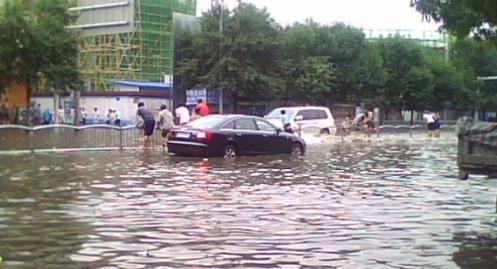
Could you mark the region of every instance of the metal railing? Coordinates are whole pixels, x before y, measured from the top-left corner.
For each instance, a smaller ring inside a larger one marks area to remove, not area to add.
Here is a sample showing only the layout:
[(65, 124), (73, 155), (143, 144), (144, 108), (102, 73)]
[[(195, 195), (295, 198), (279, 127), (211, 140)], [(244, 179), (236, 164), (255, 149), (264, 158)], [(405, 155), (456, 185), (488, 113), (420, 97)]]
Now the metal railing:
[[(21, 125), (0, 125), (0, 153), (52, 152), (75, 151), (90, 151), (117, 150), (135, 149), (143, 147), (143, 131), (132, 125), (122, 127), (102, 124), (79, 126), (60, 124), (52, 124), (33, 127), (29, 127)], [(160, 145), (160, 135), (158, 131), (153, 134), (154, 145)]]
[[(121, 127), (117, 126), (99, 124), (93, 125), (77, 126), (61, 124), (54, 124), (31, 127), (20, 125), (0, 125), (0, 154), (33, 153), (53, 152), (86, 151), (126, 150), (143, 148), (143, 131), (131, 125)], [(377, 127), (377, 132), (371, 135), (380, 136), (381, 133), (393, 132), (398, 133), (402, 132), (409, 133), (411, 137), (413, 132), (425, 130), (426, 126), (423, 124), (409, 125), (384, 125)], [(307, 126), (301, 130), (298, 134), (318, 134), (322, 131), (316, 126)], [(161, 145), (160, 131), (155, 131), (153, 137), (153, 144), (157, 146)], [(441, 124), (441, 129), (446, 130), (450, 130), (455, 128), (455, 124)], [(337, 128), (337, 135), (344, 137), (344, 133), (342, 128)]]

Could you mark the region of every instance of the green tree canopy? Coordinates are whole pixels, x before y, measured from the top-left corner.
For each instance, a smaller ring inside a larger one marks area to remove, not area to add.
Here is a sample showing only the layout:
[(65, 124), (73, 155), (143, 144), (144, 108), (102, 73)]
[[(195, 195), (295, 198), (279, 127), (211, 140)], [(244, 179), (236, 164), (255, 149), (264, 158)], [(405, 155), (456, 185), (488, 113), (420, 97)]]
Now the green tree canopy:
[(497, 49), (493, 43), (488, 41), (482, 42), (478, 42), (468, 39), (456, 41), (453, 45), (451, 58), (458, 69), (460, 76), (464, 79), (464, 83), (467, 87), (465, 94), (460, 100), (465, 103), (465, 107), (470, 108), (476, 108), (485, 110), (497, 107), (497, 81), (477, 81), (476, 77), (495, 76), (497, 73)]
[(497, 1), (493, 0), (450, 0), (446, 1), (436, 0), (411, 0), (411, 5), (423, 14), (428, 19), (432, 19), (436, 22), (442, 23), (442, 27), (451, 33), (463, 38), (473, 33), (477, 37), (497, 37)]
[(425, 109), (423, 100), (423, 96), (427, 96), (427, 92), (431, 92), (433, 86), (431, 83), (432, 75), (426, 64), (424, 57), (422, 48), (413, 42), (398, 37), (381, 40), (376, 44), (382, 57), (386, 75), (385, 85), (382, 94), (381, 101), (384, 105), (394, 107), (401, 107), (408, 110), (420, 110)]
[(70, 89), (78, 89), (81, 85), (77, 63), (78, 45), (76, 35), (64, 27), (71, 23), (75, 18), (66, 12), (71, 2), (62, 0), (38, 0), (33, 3), (17, 0), (6, 0), (4, 4), (0, 9), (0, 86), (4, 86), (10, 81), (14, 80), (26, 85), (29, 91), (38, 89), (42, 87), (62, 91)]
[[(284, 58), (286, 62), (285, 72), (287, 76), (286, 82), (286, 97), (297, 98), (324, 104), (329, 104), (334, 101), (346, 99), (350, 96), (354, 99), (368, 99), (374, 96), (374, 91), (382, 85), (384, 78), (380, 59), (366, 40), (364, 34), (358, 29), (342, 24), (336, 24), (332, 26), (320, 25), (310, 20), (303, 24), (298, 23), (285, 29), (281, 36), (281, 41)], [(311, 90), (313, 84), (319, 80), (319, 90)], [(309, 70), (321, 70), (310, 77)], [(303, 81), (309, 81), (309, 85), (303, 85)]]
[(201, 21), (202, 30), (198, 33), (182, 33), (179, 38), (182, 45), (181, 54), (182, 60), (179, 64), (178, 73), (184, 76), (183, 88), (188, 88), (198, 84), (202, 84), (214, 89), (232, 89), (237, 96), (253, 100), (270, 99), (281, 85), (283, 81), (278, 77), (280, 56), (278, 42), (279, 27), (269, 15), (265, 9), (259, 9), (251, 4), (242, 4), (231, 12), (224, 10), (223, 25), (223, 34), (219, 30), (219, 22), (220, 10), (215, 8), (203, 14)]

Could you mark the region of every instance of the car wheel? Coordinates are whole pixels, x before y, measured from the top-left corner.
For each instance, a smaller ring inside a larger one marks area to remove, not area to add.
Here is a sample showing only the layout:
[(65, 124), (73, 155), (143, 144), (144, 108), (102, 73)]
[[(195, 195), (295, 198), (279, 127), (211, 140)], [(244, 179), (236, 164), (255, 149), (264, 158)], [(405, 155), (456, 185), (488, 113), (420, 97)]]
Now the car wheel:
[(294, 156), (302, 156), (304, 153), (302, 145), (299, 143), (294, 143), (292, 147), (292, 152), (290, 153)]
[(237, 149), (232, 145), (228, 145), (224, 147), (222, 152), (224, 160), (225, 159), (235, 159), (238, 154)]
[(320, 134), (329, 135), (330, 135), (330, 131), (329, 128), (323, 128), (325, 129), (321, 129)]

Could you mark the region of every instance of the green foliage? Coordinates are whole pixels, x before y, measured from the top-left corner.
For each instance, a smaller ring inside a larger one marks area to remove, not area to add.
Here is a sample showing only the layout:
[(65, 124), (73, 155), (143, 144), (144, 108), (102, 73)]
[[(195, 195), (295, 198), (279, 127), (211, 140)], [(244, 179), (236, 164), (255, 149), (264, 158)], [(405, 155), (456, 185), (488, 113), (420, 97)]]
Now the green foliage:
[(451, 108), (467, 109), (476, 107), (489, 108), (497, 103), (494, 84), (486, 82), (476, 82), (476, 76), (497, 75), (497, 50), (487, 42), (483, 45), (478, 45), (473, 41), (460, 42), (452, 45), (452, 61), (446, 61), (442, 50), (424, 47), (415, 41), (398, 37), (382, 39), (374, 42), (367, 41), (361, 30), (344, 24), (321, 25), (310, 20), (283, 28), (276, 24), (266, 11), (249, 4), (243, 4), (233, 11), (223, 10), (223, 35), (219, 28), (220, 9), (215, 8), (205, 13), (201, 20), (202, 32), (185, 32), (180, 35), (178, 52), (181, 59), (176, 70), (183, 76), (182, 90), (200, 84), (216, 89), (231, 89), (246, 100), (272, 100), (304, 102), (327, 105), (343, 100), (364, 101), (392, 108), (415, 110)]
[(386, 106), (395, 107), (401, 107), (408, 110), (439, 110), (443, 108), (465, 108), (467, 105), (464, 100), (466, 99), (470, 80), (466, 80), (461, 72), (456, 68), (454, 64), (445, 60), (441, 52), (431, 49), (423, 47), (413, 41), (403, 39), (398, 37), (380, 40), (376, 45), (383, 59), (383, 64), (386, 74), (386, 80), (382, 94), (381, 102)]
[(0, 11), (0, 85), (4, 85), (11, 80), (16, 80), (27, 85), (29, 90), (43, 87), (63, 91), (70, 89), (78, 89), (81, 85), (77, 63), (78, 43), (75, 34), (63, 28), (75, 19), (66, 12), (71, 3), (63, 0), (39, 0), (31, 5), (19, 0), (6, 0)]
[(497, 73), (497, 49), (492, 42), (475, 42), (474, 40), (467, 39), (463, 40), (459, 40), (454, 43), (451, 57), (458, 68), (458, 70), (465, 82), (464, 83), (467, 87), (464, 98), (460, 99), (465, 101), (465, 107), (472, 108), (474, 107), (485, 110), (497, 107), (497, 81), (476, 81), (476, 77), (495, 76)]
[(447, 1), (433, 0), (411, 0), (411, 6), (413, 6), (424, 15), (428, 19), (433, 19), (437, 22), (442, 23), (442, 27), (458, 37), (463, 38), (471, 34), (481, 38), (497, 37), (496, 27), (497, 25), (497, 1), (493, 0), (451, 0)]
[(258, 9), (250, 4), (242, 4), (231, 13), (227, 10), (223, 10), (224, 15), (223, 20), (224, 29), (222, 35), (219, 30), (219, 9), (212, 9), (203, 15), (201, 23), (202, 31), (198, 33), (183, 33), (179, 38), (179, 42), (184, 45), (180, 52), (182, 60), (179, 65), (178, 74), (183, 75), (186, 82), (182, 87), (187, 88), (199, 84), (206, 85), (214, 89), (224, 88), (233, 90), (237, 96), (244, 97), (248, 99), (262, 98), (268, 100), (274, 96), (270, 95), (281, 87), (282, 81), (278, 76), (279, 66), (274, 64), (280, 60), (278, 41), (278, 26), (265, 10)]
[(463, 109), (467, 107), (466, 100), (467, 87), (464, 80), (463, 76), (451, 62), (447, 62), (440, 54), (434, 51), (425, 50), (425, 55), (427, 64), (432, 76), (431, 82), (432, 86), (431, 91), (425, 91), (423, 98), (422, 96), (423, 103), (427, 108), (434, 111), (439, 110), (442, 108), (452, 108)]
[(296, 97), (306, 102), (321, 103), (330, 95), (330, 83), (336, 80), (336, 75), (337, 71), (334, 65), (330, 63), (328, 57), (320, 56), (313, 56), (315, 57), (310, 57), (302, 61), (301, 65), (297, 68), (295, 68), (295, 73), (300, 73), (293, 82), (296, 86)]

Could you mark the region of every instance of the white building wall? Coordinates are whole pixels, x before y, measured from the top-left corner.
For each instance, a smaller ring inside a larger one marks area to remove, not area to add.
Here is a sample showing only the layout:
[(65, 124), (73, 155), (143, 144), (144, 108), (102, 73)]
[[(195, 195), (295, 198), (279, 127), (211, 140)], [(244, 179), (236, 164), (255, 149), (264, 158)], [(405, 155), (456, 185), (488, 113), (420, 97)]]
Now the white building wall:
[[(171, 109), (172, 101), (166, 98), (147, 97), (115, 96), (82, 96), (80, 99), (80, 107), (85, 108), (89, 118), (94, 119), (94, 108), (98, 108), (99, 119), (106, 119), (108, 109), (116, 109), (122, 121), (129, 122), (135, 122), (137, 106), (138, 102), (143, 102), (147, 108), (151, 109), (156, 116), (158, 115), (158, 109), (160, 105), (165, 104)], [(54, 97), (32, 97), (33, 102), (40, 103), (42, 111), (48, 108), (48, 109), (53, 110), (54, 106)], [(60, 103), (63, 108), (64, 106), (64, 102), (72, 102), (74, 98), (68, 97), (60, 97)]]
[(31, 101), (41, 105), (41, 107), (42, 113), (45, 109), (49, 108), (47, 109), (53, 110), (54, 106), (54, 97), (33, 97)]

